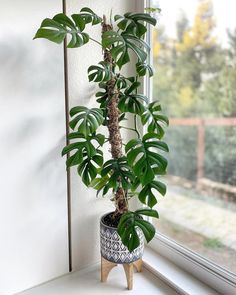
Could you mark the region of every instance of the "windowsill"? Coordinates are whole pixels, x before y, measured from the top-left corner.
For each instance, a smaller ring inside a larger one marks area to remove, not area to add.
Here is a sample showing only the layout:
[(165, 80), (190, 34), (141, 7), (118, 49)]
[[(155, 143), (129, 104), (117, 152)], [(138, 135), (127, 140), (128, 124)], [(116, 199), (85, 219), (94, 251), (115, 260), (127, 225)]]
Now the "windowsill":
[(134, 273), (133, 291), (127, 291), (126, 279), (123, 268), (120, 266), (114, 268), (109, 275), (107, 283), (100, 283), (100, 264), (95, 265), (79, 271), (73, 272), (25, 291), (20, 293), (22, 295), (54, 295), (52, 294), (61, 295), (69, 295), (82, 294), (86, 295), (90, 294), (103, 295), (108, 295), (112, 294), (117, 295), (131, 294), (140, 295), (146, 294), (151, 295), (178, 295), (178, 293), (151, 272), (144, 268), (142, 273)]
[[(135, 295), (141, 295), (146, 292), (150, 295), (174, 295), (178, 294), (189, 295), (219, 295), (219, 293), (202, 282), (167, 259), (148, 247), (146, 247), (143, 259), (144, 263), (144, 269), (141, 274), (137, 273), (134, 274), (134, 289)], [(114, 294), (118, 295), (123, 294), (126, 289), (126, 279), (122, 268), (118, 267), (114, 268), (109, 275), (108, 282), (106, 283), (100, 283), (100, 277), (99, 264), (97, 264), (82, 270), (70, 273), (66, 275), (30, 289), (18, 294), (27, 295), (49, 295), (53, 294), (62, 295), (70, 295), (77, 294), (79, 289), (80, 294), (95, 294), (97, 295)]]
[(217, 292), (191, 275), (174, 264), (164, 257), (152, 250), (147, 246), (145, 250), (144, 260), (144, 264), (145, 268), (146, 268), (180, 294), (189, 295), (220, 295)]
[[(178, 269), (183, 271), (193, 278), (209, 288), (214, 291), (220, 294), (235, 295), (236, 293), (236, 276), (228, 271), (222, 268), (194, 252), (184, 247), (176, 242), (161, 234), (157, 234), (153, 241), (148, 245), (149, 249), (154, 250), (154, 255), (153, 259), (155, 259), (155, 255), (159, 254), (159, 256), (168, 261), (174, 266), (178, 267)], [(154, 265), (154, 269), (159, 270), (158, 264)], [(169, 274), (167, 273), (166, 277), (169, 278)], [(152, 258), (148, 260), (152, 262)], [(175, 280), (172, 281), (175, 283)], [(185, 290), (184, 288), (181, 289)]]

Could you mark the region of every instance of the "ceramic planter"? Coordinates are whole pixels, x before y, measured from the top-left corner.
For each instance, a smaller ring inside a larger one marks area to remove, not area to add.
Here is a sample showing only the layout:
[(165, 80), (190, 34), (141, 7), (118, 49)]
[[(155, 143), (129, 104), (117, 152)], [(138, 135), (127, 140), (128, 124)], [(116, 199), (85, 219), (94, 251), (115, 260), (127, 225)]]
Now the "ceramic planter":
[(140, 243), (139, 247), (134, 250), (134, 251), (130, 253), (127, 248), (122, 242), (117, 232), (117, 228), (111, 227), (104, 224), (104, 217), (111, 213), (106, 213), (108, 214), (103, 215), (100, 221), (100, 240), (101, 252), (101, 256), (107, 260), (114, 263), (121, 264), (127, 263), (131, 263), (138, 260), (143, 257), (144, 245), (144, 239), (142, 231), (138, 228), (137, 227), (137, 232), (140, 239)]

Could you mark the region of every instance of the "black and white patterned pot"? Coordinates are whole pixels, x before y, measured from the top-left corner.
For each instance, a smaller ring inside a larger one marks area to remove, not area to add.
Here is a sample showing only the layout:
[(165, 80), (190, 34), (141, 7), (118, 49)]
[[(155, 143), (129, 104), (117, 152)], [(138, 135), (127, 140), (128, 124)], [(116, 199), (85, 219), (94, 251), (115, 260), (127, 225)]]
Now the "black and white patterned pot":
[(143, 255), (144, 247), (144, 239), (142, 231), (138, 228), (137, 227), (137, 232), (140, 239), (140, 245), (134, 251), (130, 253), (127, 248), (122, 242), (117, 232), (117, 228), (111, 227), (106, 225), (103, 221), (105, 216), (111, 213), (106, 213), (108, 214), (103, 215), (100, 221), (100, 241), (101, 253), (102, 257), (109, 261), (119, 264), (128, 263), (130, 263), (140, 259)]

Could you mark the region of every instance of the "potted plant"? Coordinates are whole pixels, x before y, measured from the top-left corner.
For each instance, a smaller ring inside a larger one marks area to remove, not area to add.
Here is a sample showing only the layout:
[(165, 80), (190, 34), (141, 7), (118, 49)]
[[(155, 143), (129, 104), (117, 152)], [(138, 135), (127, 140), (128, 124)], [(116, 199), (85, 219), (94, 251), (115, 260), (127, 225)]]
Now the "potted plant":
[[(75, 165), (84, 184), (95, 189), (103, 195), (112, 195), (111, 199), (115, 206), (114, 212), (108, 213), (101, 218), (101, 254), (106, 260), (117, 263), (130, 263), (141, 258), (143, 253), (143, 238), (148, 242), (155, 236), (155, 228), (145, 217), (153, 217), (158, 218), (158, 212), (152, 208), (157, 204), (156, 194), (166, 195), (166, 186), (156, 178), (166, 173), (167, 161), (162, 154), (169, 151), (167, 144), (161, 140), (164, 134), (163, 125), (168, 125), (168, 118), (161, 114), (161, 105), (156, 101), (149, 103), (148, 98), (139, 92), (142, 77), (146, 75), (152, 76), (153, 72), (151, 67), (148, 63), (149, 46), (144, 40), (148, 25), (156, 26), (156, 19), (146, 13), (126, 13), (122, 15), (115, 15), (112, 22), (108, 23), (104, 15), (103, 19), (87, 7), (69, 17), (62, 13), (55, 15), (52, 19), (48, 18), (44, 19), (34, 38), (45, 38), (58, 44), (62, 43), (67, 35), (71, 35), (67, 48), (74, 48), (80, 47), (91, 41), (99, 44), (103, 51), (103, 58), (97, 65), (93, 65), (88, 68), (88, 80), (97, 83), (100, 90), (95, 94), (98, 107), (89, 109), (84, 106), (73, 107), (70, 111), (71, 120), (69, 124), (72, 132), (67, 135), (70, 142), (62, 151), (62, 155), (70, 154), (66, 162), (67, 169)], [(136, 73), (131, 77), (125, 77), (122, 73), (123, 66), (131, 62), (130, 56), (131, 52), (135, 57)], [(88, 25), (101, 25), (101, 41), (94, 40), (85, 32)], [(129, 199), (137, 197), (144, 206), (134, 212), (129, 209)], [(126, 128), (133, 132), (133, 138), (127, 142), (122, 141), (121, 128)], [(106, 160), (102, 149), (108, 142), (110, 146), (111, 158)], [(134, 124), (130, 127), (125, 127), (123, 122), (129, 112)], [(108, 138), (98, 131), (102, 128), (108, 128)], [(147, 131), (142, 135), (138, 127), (141, 123)]]

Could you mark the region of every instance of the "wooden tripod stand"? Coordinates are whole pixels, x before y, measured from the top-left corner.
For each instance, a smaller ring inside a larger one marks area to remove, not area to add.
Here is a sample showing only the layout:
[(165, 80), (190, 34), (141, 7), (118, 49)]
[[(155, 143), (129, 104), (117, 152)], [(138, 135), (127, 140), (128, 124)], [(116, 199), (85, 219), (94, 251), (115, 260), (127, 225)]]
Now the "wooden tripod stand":
[[(127, 263), (121, 265), (123, 266), (126, 276), (127, 282), (127, 286), (128, 290), (132, 290), (133, 286), (133, 272), (134, 266), (138, 273), (142, 271), (142, 259), (140, 259), (136, 261), (129, 264)], [(106, 282), (109, 274), (110, 272), (117, 264), (109, 261), (101, 257), (101, 282)]]

